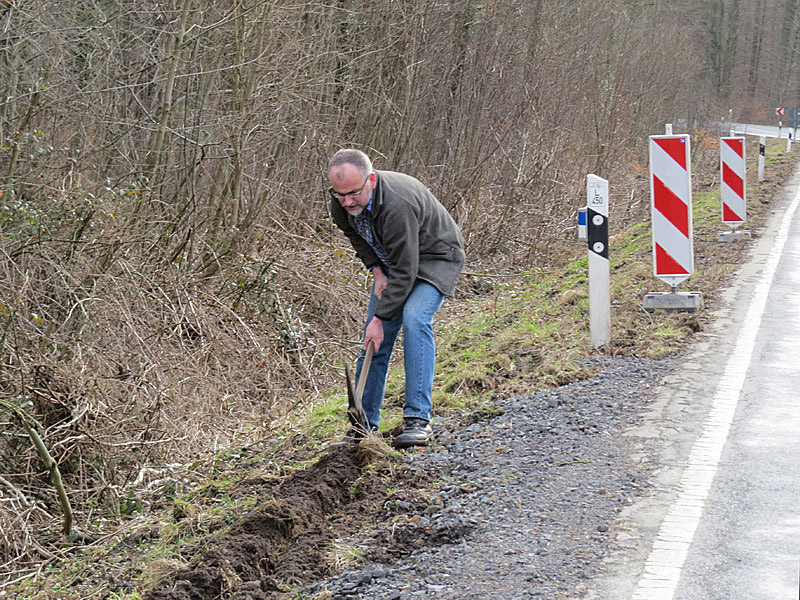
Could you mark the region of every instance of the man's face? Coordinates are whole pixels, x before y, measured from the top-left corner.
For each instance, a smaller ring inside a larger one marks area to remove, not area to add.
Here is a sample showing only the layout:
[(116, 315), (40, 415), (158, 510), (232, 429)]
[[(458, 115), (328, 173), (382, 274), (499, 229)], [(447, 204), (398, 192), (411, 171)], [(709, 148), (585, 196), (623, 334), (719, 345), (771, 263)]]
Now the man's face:
[(329, 192), (351, 216), (359, 216), (368, 205), (375, 181), (375, 173), (371, 174), (365, 178), (357, 167), (347, 163), (330, 170), (329, 177), (331, 185)]

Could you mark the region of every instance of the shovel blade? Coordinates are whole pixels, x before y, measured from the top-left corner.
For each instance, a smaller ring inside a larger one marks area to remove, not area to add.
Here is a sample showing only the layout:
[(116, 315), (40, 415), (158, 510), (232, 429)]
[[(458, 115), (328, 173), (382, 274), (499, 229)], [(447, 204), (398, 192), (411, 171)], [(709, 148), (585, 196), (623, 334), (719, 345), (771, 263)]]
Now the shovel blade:
[(348, 394), (348, 406), (347, 415), (353, 429), (354, 439), (361, 439), (365, 437), (370, 428), (368, 420), (362, 406), (360, 398), (356, 396), (350, 375), (349, 367), (345, 364), (347, 390)]

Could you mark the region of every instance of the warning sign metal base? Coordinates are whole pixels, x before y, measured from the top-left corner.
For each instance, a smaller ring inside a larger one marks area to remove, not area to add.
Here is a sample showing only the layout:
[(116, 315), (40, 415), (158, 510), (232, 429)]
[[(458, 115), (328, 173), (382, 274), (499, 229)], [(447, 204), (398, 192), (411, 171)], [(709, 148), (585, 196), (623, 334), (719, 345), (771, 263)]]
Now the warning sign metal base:
[(724, 232), (719, 232), (717, 238), (718, 242), (729, 242), (738, 240), (751, 239), (751, 232), (748, 230), (736, 230), (732, 231)]
[(645, 295), (642, 304), (645, 311), (650, 312), (657, 310), (661, 310), (681, 312), (696, 312), (703, 306), (702, 293), (698, 292), (652, 292)]

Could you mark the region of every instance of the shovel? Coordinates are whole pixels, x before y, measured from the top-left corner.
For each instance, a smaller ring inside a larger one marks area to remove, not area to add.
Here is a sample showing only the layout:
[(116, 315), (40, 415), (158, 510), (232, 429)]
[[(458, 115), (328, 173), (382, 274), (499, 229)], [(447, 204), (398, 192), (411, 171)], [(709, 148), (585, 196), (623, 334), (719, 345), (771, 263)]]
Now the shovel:
[(353, 386), (350, 375), (349, 368), (345, 365), (347, 383), (348, 401), (348, 406), (347, 415), (353, 429), (353, 440), (362, 440), (370, 429), (370, 426), (362, 404), (362, 397), (368, 374), (374, 350), (374, 344), (370, 341), (367, 346), (360, 376), (354, 393)]

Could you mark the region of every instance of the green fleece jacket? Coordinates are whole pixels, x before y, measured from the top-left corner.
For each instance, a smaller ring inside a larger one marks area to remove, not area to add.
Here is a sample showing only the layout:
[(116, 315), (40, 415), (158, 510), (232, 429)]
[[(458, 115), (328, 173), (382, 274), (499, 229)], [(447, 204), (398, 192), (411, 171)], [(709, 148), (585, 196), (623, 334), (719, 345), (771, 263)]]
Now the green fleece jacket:
[[(390, 171), (375, 171), (377, 179), (370, 211), (375, 239), (387, 253), (392, 264), (388, 274), (388, 285), (377, 305), (376, 316), (382, 320), (389, 320), (400, 312), (417, 278), (430, 283), (446, 296), (452, 295), (465, 259), (462, 236), (457, 225), (445, 208), (423, 184), (409, 175)], [(357, 231), (352, 218), (337, 200), (331, 200), (331, 212), (334, 223), (345, 233), (359, 257), (367, 268), (382, 264), (380, 259)]]

